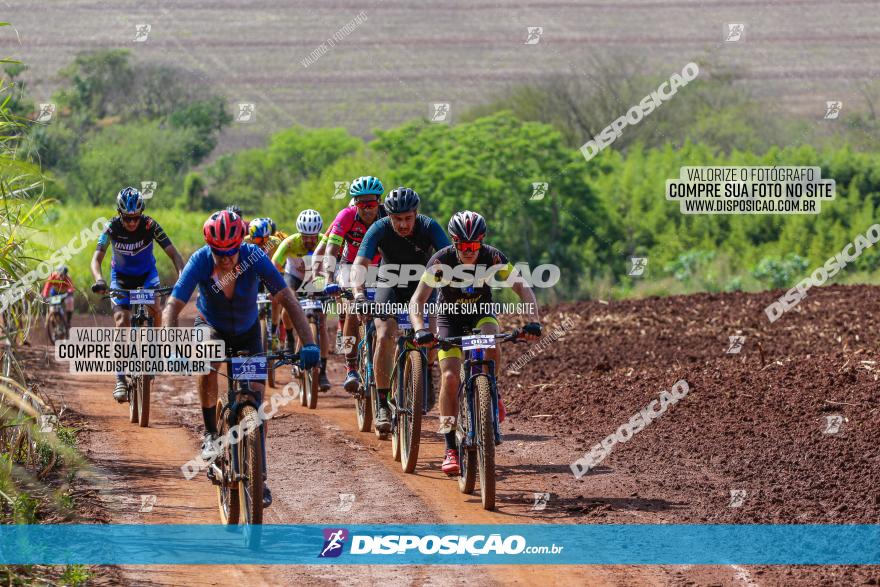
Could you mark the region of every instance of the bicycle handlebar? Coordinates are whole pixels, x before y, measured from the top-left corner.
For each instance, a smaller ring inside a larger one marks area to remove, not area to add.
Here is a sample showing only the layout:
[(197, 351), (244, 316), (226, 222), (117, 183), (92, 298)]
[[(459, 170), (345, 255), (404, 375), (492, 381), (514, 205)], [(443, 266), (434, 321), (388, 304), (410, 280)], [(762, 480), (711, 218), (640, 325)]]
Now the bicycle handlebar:
[[(481, 334), (465, 335), (468, 336), (493, 336), (495, 341), (506, 342), (526, 342), (521, 338), (523, 334), (522, 329), (515, 329), (508, 333), (501, 333), (493, 335)], [(458, 336), (456, 337), (436, 338), (434, 346), (440, 346), (442, 350), (447, 350), (453, 347), (461, 346), (464, 336)]]
[(101, 296), (104, 299), (119, 298), (136, 291), (150, 291), (159, 296), (166, 296), (173, 290), (173, 286), (161, 286), (156, 288), (137, 288), (133, 289), (117, 288), (107, 288), (108, 294)]

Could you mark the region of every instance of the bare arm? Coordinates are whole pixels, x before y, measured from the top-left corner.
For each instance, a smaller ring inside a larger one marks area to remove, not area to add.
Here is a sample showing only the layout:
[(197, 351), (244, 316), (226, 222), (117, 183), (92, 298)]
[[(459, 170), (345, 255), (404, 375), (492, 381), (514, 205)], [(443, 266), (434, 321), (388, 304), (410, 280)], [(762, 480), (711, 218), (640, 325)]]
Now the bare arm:
[(273, 298), (274, 303), (281, 303), (284, 308), (292, 319), (297, 333), (303, 345), (310, 344), (315, 344), (309, 325), (308, 321), (293, 291), (289, 288), (284, 288), (277, 293)]
[(186, 303), (171, 295), (166, 303), (163, 311), (162, 320), (162, 324), (168, 327), (178, 327), (178, 320), (179, 316), (186, 304)]
[(532, 322), (539, 322), (538, 305), (533, 291), (531, 287), (521, 280), (517, 280), (512, 287), (513, 291), (517, 294), (522, 301), (526, 303), (531, 303), (532, 310), (529, 314)]
[(365, 296), (365, 286), (367, 271), (371, 260), (365, 257), (357, 256), (351, 270), (351, 276), (350, 276), (353, 286), (355, 297)]
[(409, 308), (410, 321), (415, 331), (425, 329), (424, 318), (424, 313), (425, 305), (431, 294), (433, 289), (431, 285), (425, 281), (421, 281), (418, 286), (410, 301)]
[(185, 264), (182, 257), (173, 244), (164, 249), (165, 252), (171, 260), (175, 267), (179, 276), (183, 269)]
[(90, 268), (95, 282), (103, 279), (101, 268), (106, 252), (106, 248), (98, 247), (94, 253), (91, 261)]
[[(335, 259), (340, 250), (340, 245), (333, 243), (328, 243), (325, 249), (324, 255), (327, 257), (331, 257)], [(322, 263), (323, 274), (328, 283), (329, 283), (332, 278), (332, 273), (335, 268), (332, 263), (328, 262), (326, 263)]]

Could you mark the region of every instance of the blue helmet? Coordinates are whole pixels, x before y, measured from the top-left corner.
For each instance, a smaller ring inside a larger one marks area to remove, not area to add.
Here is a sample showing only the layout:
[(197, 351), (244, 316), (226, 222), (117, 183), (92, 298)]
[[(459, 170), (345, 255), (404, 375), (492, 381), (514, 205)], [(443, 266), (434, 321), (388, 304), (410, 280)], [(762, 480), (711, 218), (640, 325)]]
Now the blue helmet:
[(142, 213), (145, 208), (145, 201), (142, 195), (136, 188), (130, 187), (126, 187), (119, 192), (116, 199), (117, 205), (117, 211), (121, 214), (135, 214)]
[(249, 225), (249, 233), (252, 238), (265, 238), (273, 234), (272, 229), (272, 221), (268, 218), (258, 218), (251, 221)]
[(381, 196), (384, 192), (384, 188), (381, 182), (378, 178), (371, 176), (363, 176), (356, 179), (351, 183), (350, 190), (350, 195), (353, 197), (368, 195), (374, 195)]
[(398, 187), (391, 192), (384, 202), (384, 206), (388, 214), (398, 214), (407, 212), (416, 209), (420, 202), (419, 196), (413, 189), (406, 187)]

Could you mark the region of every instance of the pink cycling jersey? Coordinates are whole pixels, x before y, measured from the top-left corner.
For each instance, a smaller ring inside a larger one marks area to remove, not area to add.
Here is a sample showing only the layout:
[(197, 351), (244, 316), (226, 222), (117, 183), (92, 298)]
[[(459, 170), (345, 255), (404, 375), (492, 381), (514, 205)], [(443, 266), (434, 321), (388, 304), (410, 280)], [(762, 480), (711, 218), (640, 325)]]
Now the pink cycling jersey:
[[(328, 230), (328, 242), (342, 247), (342, 262), (353, 263), (357, 255), (362, 240), (369, 227), (361, 219), (357, 212), (357, 206), (348, 206), (339, 212)], [(382, 256), (378, 254), (373, 258), (373, 264), (377, 264)]]

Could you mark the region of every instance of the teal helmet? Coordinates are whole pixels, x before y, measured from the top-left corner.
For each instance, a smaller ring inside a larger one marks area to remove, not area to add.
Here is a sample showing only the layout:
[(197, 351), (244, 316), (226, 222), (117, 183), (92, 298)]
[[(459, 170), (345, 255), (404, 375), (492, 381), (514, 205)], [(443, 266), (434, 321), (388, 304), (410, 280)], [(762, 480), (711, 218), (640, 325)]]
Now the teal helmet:
[(384, 188), (381, 181), (377, 178), (373, 176), (363, 176), (356, 179), (351, 183), (350, 190), (350, 195), (353, 197), (368, 195), (372, 195), (381, 196), (384, 192)]

